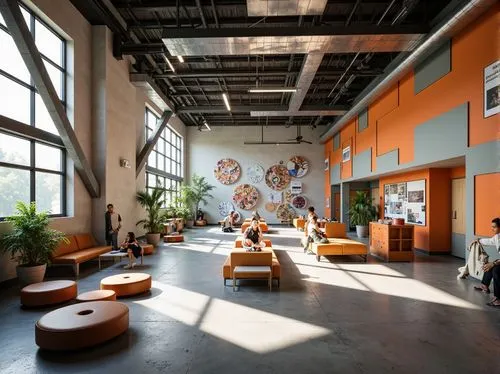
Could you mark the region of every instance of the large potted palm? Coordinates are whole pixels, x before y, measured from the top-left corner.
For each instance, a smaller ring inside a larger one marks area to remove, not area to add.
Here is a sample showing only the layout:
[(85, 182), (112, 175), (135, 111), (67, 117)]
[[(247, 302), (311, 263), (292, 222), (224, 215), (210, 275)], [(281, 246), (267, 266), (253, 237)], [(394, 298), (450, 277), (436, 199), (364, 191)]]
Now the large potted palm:
[(50, 262), (51, 255), (61, 241), (68, 242), (63, 233), (49, 228), (49, 212), (37, 212), (35, 202), (29, 203), (18, 202), (16, 205), (17, 214), (5, 219), (12, 225), (12, 230), (4, 234), (0, 238), (0, 252), (9, 253), (13, 259), (17, 261), (18, 265), (16, 269), (19, 282), (22, 287), (29, 284), (42, 282), (44, 278), (47, 264)]
[(205, 177), (195, 174), (192, 176), (192, 180), (190, 184), (184, 184), (181, 188), (181, 197), (183, 204), (189, 208), (190, 214), (189, 216), (192, 222), (190, 223), (194, 224), (194, 218), (196, 213), (199, 209), (201, 203), (207, 205), (207, 199), (214, 197), (210, 193), (215, 187), (207, 182)]
[(373, 206), (366, 192), (361, 191), (357, 191), (355, 196), (351, 203), (351, 206), (349, 210), (349, 216), (351, 224), (356, 226), (356, 233), (359, 238), (368, 237), (368, 226), (369, 222), (375, 219), (377, 214), (376, 206)]
[(156, 246), (160, 240), (160, 235), (163, 229), (163, 225), (167, 217), (166, 213), (161, 210), (165, 205), (165, 189), (159, 186), (158, 186), (148, 190), (137, 192), (136, 197), (137, 202), (146, 210), (147, 217), (137, 222), (136, 225), (142, 226), (146, 231), (146, 239), (148, 243)]

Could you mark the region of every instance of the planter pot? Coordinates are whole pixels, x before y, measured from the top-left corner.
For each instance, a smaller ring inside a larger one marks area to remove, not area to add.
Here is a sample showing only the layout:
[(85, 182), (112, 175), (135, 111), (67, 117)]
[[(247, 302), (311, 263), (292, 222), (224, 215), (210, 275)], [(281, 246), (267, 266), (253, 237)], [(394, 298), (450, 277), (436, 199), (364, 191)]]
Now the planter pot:
[(16, 271), (20, 286), (22, 288), (30, 284), (42, 282), (44, 278), (46, 270), (46, 264), (41, 265), (33, 266), (17, 266)]
[(156, 247), (157, 245), (160, 241), (160, 233), (148, 233), (144, 236), (146, 236), (146, 240), (148, 244), (151, 244)]
[(186, 225), (188, 228), (192, 228), (194, 225), (194, 220), (186, 220)]
[(359, 238), (363, 238), (368, 236), (369, 230), (368, 226), (364, 226), (356, 225), (356, 231), (357, 235)]

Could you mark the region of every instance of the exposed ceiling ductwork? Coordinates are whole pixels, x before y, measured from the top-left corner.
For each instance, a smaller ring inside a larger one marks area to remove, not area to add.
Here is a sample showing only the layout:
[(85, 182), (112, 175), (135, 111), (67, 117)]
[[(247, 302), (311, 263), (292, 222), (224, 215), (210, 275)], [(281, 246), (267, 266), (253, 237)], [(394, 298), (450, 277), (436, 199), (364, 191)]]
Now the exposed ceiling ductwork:
[(404, 59), (399, 59), (387, 67), (388, 73), (375, 79), (364, 91), (360, 93), (352, 108), (346, 114), (333, 124), (321, 135), (320, 140), (325, 142), (376, 99), (380, 95), (414, 67), (416, 63), (423, 60), (445, 41), (449, 39), (480, 16), (489, 8), (497, 2), (494, 0), (472, 0), (464, 3), (463, 0), (454, 11), (450, 12), (450, 16), (435, 27), (431, 32), (415, 50)]
[(323, 14), (325, 8), (328, 0), (247, 0), (248, 17), (257, 16), (282, 16), (305, 15), (319, 15)]

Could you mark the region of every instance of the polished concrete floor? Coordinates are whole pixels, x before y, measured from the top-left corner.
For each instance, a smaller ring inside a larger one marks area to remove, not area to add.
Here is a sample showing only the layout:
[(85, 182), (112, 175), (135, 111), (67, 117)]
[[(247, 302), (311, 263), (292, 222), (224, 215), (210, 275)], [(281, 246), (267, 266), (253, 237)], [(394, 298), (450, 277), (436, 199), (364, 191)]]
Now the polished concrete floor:
[[(446, 256), (418, 256), (416, 263), (383, 263), (371, 258), (366, 265), (360, 258), (331, 258), (316, 262), (315, 257), (304, 254), (298, 243), (301, 234), (291, 228), (280, 228), (269, 235), (282, 265), (282, 287), (269, 293), (264, 282), (243, 283), (238, 293), (223, 285), (220, 268), (237, 234), (223, 234), (215, 227), (187, 230), (187, 242), (161, 246), (154, 255), (145, 258), (145, 265), (135, 270), (151, 273), (154, 279), (152, 293), (122, 300), (130, 307), (130, 329), (127, 333), (101, 346), (75, 353), (55, 353), (39, 350), (34, 342), (34, 322), (49, 310), (24, 310), (19, 307), (18, 290), (14, 287), (0, 291), (0, 373), (87, 373), (91, 372), (126, 373), (343, 373), (500, 373), (500, 311), (485, 305), (489, 297), (472, 290), (473, 280), (456, 280), (457, 268), (463, 261)], [(84, 264), (78, 286), (80, 292), (97, 289), (101, 278), (122, 272), (123, 263), (109, 264), (99, 273), (96, 263)], [(51, 269), (51, 274), (61, 277), (72, 275), (68, 267)]]

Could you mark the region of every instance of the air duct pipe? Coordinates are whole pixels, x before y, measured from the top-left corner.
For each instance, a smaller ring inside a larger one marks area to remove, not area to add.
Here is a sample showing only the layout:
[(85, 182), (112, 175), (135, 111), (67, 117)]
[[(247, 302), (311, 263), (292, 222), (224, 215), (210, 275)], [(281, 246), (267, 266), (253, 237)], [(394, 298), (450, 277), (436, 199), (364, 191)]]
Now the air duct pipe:
[(413, 68), (415, 64), (422, 60), (435, 50), (441, 43), (455, 35), (466, 26), (482, 15), (485, 11), (497, 2), (494, 0), (473, 0), (467, 2), (451, 14), (449, 18), (441, 23), (433, 29), (420, 45), (419, 45), (397, 66), (391, 71), (384, 76), (377, 79), (373, 82), (358, 96), (359, 100), (354, 104), (352, 108), (337, 121), (331, 125), (329, 129), (320, 136), (320, 141), (324, 143), (371, 103), (379, 96)]

